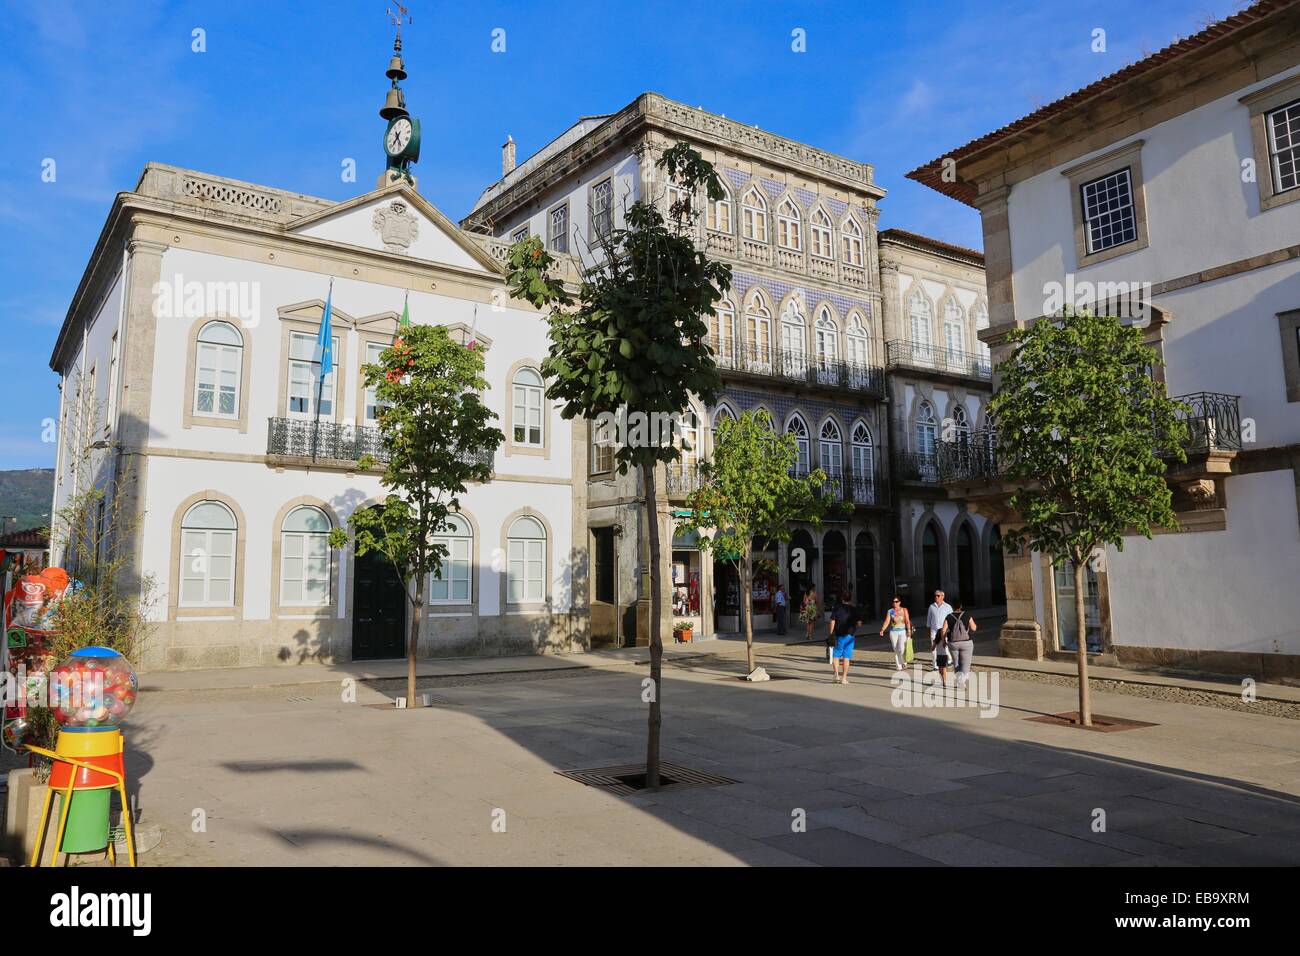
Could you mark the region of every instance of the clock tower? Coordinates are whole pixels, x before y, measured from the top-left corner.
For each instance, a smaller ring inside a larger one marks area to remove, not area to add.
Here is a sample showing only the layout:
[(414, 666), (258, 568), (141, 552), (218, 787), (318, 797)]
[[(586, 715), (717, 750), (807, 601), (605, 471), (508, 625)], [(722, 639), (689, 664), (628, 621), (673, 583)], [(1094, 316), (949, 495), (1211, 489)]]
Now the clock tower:
[[(393, 53), (385, 75), (392, 81), (384, 103), (378, 114), (387, 121), (383, 142), (386, 161), (386, 168), (379, 178), (377, 185), (382, 187), (403, 179), (414, 187), (417, 183), (410, 171), (410, 166), (418, 161), (420, 148), (420, 122), (409, 114), (406, 108), (404, 94), (398, 82), (407, 78), (401, 53), (401, 17), (396, 17), (397, 30)], [(398, 9), (405, 15), (405, 9), (399, 4)]]

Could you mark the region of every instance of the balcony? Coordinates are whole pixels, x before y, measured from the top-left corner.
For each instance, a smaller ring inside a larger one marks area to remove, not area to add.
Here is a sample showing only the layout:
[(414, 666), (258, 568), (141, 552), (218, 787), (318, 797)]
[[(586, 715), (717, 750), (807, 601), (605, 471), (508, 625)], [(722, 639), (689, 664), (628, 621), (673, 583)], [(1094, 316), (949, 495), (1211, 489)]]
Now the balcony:
[(949, 349), (940, 346), (915, 344), (907, 341), (894, 339), (886, 342), (887, 364), (889, 368), (901, 368), (934, 373), (959, 378), (991, 381), (992, 367), (989, 358), (979, 354)]
[(898, 480), (902, 482), (912, 482), (924, 484), (938, 484), (940, 479), (938, 464), (938, 456), (934, 453), (924, 453), (903, 451), (893, 453)]
[(875, 506), (884, 507), (888, 505), (885, 482), (879, 475), (856, 475), (846, 471), (837, 473), (828, 473), (827, 481), (821, 490), (821, 496), (830, 500), (850, 502), (856, 505), (870, 507)]
[(667, 463), (666, 469), (667, 493), (670, 498), (684, 498), (700, 488), (702, 483), (698, 462), (678, 462)]
[[(1174, 396), (1172, 400), (1188, 407), (1177, 416), (1188, 425), (1188, 435), (1183, 446), (1188, 462), (1170, 464), (1171, 472), (1186, 480), (1189, 473), (1204, 471), (1207, 478), (1212, 473), (1227, 473), (1231, 469), (1227, 464), (1242, 447), (1239, 396), (1208, 392)], [(969, 438), (937, 442), (937, 463), (940, 482), (973, 482), (998, 478), (1005, 470), (996, 459), (996, 432), (990, 429), (973, 432)]]
[[(305, 419), (269, 418), (268, 423), (267, 456), (273, 463), (298, 465), (313, 464), (336, 467), (353, 466), (366, 454), (381, 464), (389, 459), (379, 428)], [(466, 456), (461, 460), (492, 464), (494, 453), (485, 452), (475, 456)]]
[(813, 354), (804, 351), (729, 343), (710, 336), (706, 341), (713, 353), (714, 361), (721, 369), (788, 381), (839, 389), (849, 389), (866, 393), (875, 397), (883, 397), (885, 390), (884, 369)]

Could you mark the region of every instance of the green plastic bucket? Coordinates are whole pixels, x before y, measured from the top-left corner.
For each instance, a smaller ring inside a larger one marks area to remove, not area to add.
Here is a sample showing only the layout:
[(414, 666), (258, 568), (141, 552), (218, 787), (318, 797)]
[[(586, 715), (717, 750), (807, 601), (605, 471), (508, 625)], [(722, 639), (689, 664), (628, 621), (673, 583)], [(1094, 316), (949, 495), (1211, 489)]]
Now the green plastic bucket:
[[(61, 852), (72, 853), (81, 853), (105, 850), (109, 841), (109, 815), (112, 787), (73, 791)], [(59, 794), (57, 812), (61, 814), (63, 797)], [(58, 815), (53, 818), (57, 826)]]

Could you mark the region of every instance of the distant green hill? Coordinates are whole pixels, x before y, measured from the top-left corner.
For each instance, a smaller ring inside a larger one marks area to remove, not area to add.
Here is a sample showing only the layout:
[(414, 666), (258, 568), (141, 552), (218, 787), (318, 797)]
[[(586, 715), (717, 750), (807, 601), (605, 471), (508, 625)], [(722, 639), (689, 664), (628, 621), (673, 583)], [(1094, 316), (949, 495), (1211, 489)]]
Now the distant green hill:
[(49, 526), (54, 481), (55, 469), (29, 469), (25, 470), (0, 470), (0, 518), (11, 515), (17, 519), (16, 531)]

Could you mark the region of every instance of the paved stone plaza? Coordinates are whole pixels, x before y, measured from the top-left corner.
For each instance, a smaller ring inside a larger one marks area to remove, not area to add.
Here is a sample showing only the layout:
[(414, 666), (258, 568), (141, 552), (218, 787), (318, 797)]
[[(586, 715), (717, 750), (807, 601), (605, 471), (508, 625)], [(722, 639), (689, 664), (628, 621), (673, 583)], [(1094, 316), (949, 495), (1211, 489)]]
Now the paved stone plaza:
[[(754, 686), (735, 680), (744, 659), (720, 644), (720, 655), (670, 654), (665, 683), (664, 760), (739, 781), (728, 786), (620, 798), (561, 777), (555, 771), (630, 763), (643, 757), (646, 710), (639, 697), (646, 666), (628, 658), (534, 658), (533, 670), (433, 680), (434, 707), (411, 713), (371, 707), (400, 691), (400, 681), (359, 684), (356, 703), (342, 703), (339, 682), (240, 689), (176, 689), (146, 693), (131, 721), (129, 770), (137, 780), (144, 823), (163, 827), (164, 839), (141, 863), (270, 865), (407, 864), (564, 865), (1287, 864), (1300, 859), (1300, 741), (1296, 721), (1097, 691), (1097, 712), (1156, 723), (1148, 728), (1109, 735), (1029, 722), (1027, 716), (1072, 709), (1072, 688), (1003, 678), (996, 717), (981, 717), (977, 709), (895, 708), (884, 661), (856, 667), (850, 686), (833, 685), (817, 647), (766, 646), (761, 661), (780, 679)], [(1105, 813), (1105, 832), (1093, 832), (1098, 810)], [(806, 830), (796, 832), (797, 810), (806, 812)]]

